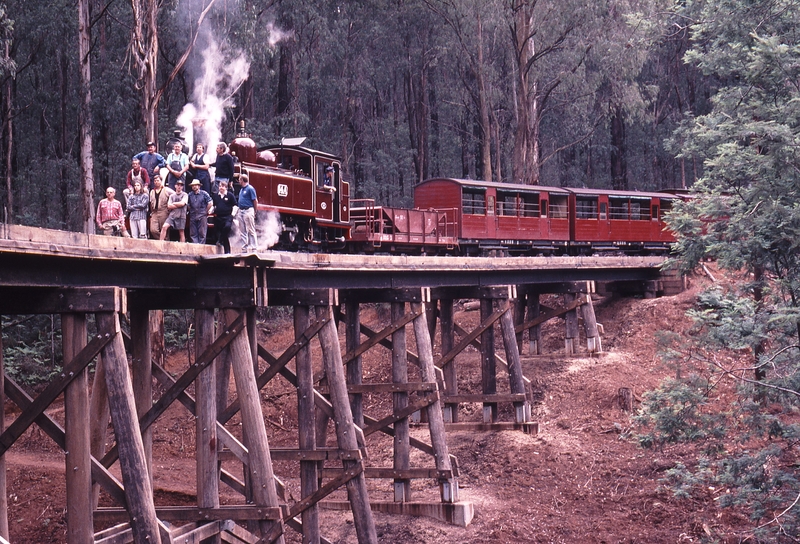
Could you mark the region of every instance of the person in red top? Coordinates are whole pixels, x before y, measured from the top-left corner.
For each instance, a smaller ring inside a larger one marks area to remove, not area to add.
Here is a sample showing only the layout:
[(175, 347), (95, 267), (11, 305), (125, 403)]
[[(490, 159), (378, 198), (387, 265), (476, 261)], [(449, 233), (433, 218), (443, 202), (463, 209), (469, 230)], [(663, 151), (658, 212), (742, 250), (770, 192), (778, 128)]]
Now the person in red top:
[(121, 203), (115, 199), (115, 189), (109, 186), (106, 191), (106, 199), (101, 200), (98, 205), (96, 216), (96, 222), (98, 226), (103, 232), (104, 235), (111, 235), (120, 234), (126, 237), (131, 237), (125, 228), (124, 215)]
[(136, 180), (141, 182), (143, 190), (148, 193), (151, 188), (150, 177), (146, 169), (141, 167), (139, 159), (132, 159), (132, 168), (128, 171), (126, 181), (126, 188), (122, 193), (127, 197), (133, 194), (133, 185)]

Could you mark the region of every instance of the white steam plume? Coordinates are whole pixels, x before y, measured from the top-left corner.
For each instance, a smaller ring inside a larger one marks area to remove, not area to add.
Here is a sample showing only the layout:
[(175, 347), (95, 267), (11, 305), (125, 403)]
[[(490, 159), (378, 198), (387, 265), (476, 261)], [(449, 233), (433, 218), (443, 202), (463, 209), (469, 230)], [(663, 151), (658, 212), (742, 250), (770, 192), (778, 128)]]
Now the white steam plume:
[[(256, 223), (257, 243), (258, 251), (266, 251), (278, 243), (282, 230), (282, 225), (279, 212), (271, 210), (269, 211), (259, 211), (256, 215)], [(241, 251), (241, 231), (239, 227), (238, 217), (234, 222), (229, 239), (232, 248), (235, 248)]]
[(203, 26), (201, 30), (205, 46), (200, 55), (202, 61), (198, 64), (187, 64), (187, 71), (193, 71), (194, 85), (191, 103), (185, 105), (177, 119), (177, 124), (183, 128), (187, 142), (194, 142), (194, 122), (203, 122), (203, 133), (208, 141), (203, 142), (213, 163), (215, 152), (215, 145), (221, 138), (221, 126), (225, 114), (224, 109), (230, 106), (232, 97), (248, 76), (250, 63), (242, 52), (232, 50), (224, 44), (219, 44), (212, 34)]
[(257, 214), (256, 221), (256, 226), (258, 246), (259, 251), (265, 250), (270, 248), (277, 244), (282, 231), (282, 225), (279, 212), (271, 210), (264, 212), (262, 211)]

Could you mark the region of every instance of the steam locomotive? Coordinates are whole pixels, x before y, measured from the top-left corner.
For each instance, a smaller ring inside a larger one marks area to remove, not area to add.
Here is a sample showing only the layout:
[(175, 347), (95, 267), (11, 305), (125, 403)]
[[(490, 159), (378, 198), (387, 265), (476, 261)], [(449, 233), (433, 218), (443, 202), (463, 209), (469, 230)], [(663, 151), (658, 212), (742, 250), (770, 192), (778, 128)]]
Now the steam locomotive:
[(410, 254), (507, 255), (564, 254), (574, 255), (610, 251), (630, 253), (666, 253), (676, 238), (665, 226), (664, 217), (679, 197), (675, 194), (521, 185), (449, 178), (430, 179), (414, 187), (414, 209), (376, 206), (373, 199), (350, 199), (350, 184), (343, 179), (341, 161), (337, 156), (302, 146), (305, 139), (284, 139), (280, 145), (258, 149), (252, 139), (240, 134), (230, 145), (231, 153), (238, 157), (238, 174), (247, 174), (259, 197), (259, 210), (280, 213), (280, 230), (276, 248), (313, 251), (381, 252)]

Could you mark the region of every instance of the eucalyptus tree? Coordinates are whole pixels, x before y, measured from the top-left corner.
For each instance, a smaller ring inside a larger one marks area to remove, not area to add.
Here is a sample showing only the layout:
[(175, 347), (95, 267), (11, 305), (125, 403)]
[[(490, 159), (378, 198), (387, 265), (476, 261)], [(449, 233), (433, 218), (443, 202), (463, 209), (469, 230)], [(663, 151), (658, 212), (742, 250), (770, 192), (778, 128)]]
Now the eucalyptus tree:
[(88, 234), (94, 234), (95, 229), (93, 148), (92, 135), (92, 122), (91, 63), (90, 50), (92, 38), (89, 8), (89, 0), (78, 0), (78, 59), (80, 78), (80, 91), (79, 95), (81, 98), (78, 123), (80, 135), (80, 163), (81, 171), (82, 217), (83, 231)]
[(509, 0), (506, 14), (515, 60), (515, 104), (516, 128), (512, 161), (514, 181), (518, 183), (539, 184), (542, 164), (551, 158), (560, 148), (546, 152), (542, 148), (542, 135), (541, 130), (544, 116), (551, 110), (554, 94), (573, 75), (583, 66), (592, 45), (584, 39), (585, 29), (591, 20), (592, 3), (567, 1), (563, 2), (550, 2), (538, 0)]
[(492, 91), (494, 87), (491, 64), (498, 56), (487, 54), (492, 43), (496, 42), (497, 33), (501, 31), (500, 20), (495, 16), (502, 11), (501, 3), (493, 1), (487, 2), (472, 0), (423, 0), (429, 9), (443, 21), (451, 32), (447, 36), (452, 43), (451, 49), (460, 73), (457, 75), (469, 96), (475, 111), (474, 117), (478, 130), (479, 145), (478, 158), (479, 170), (478, 175), (482, 180), (493, 181), (491, 148), (493, 131), (491, 120), (494, 103)]
[(14, 23), (8, 16), (6, 2), (0, 2), (0, 43), (2, 47), (2, 57), (0, 57), (0, 77), (4, 78), (1, 87), (4, 100), (0, 108), (2, 123), (2, 139), (5, 143), (3, 155), (4, 171), (5, 205), (2, 210), (3, 218), (6, 222), (8, 213), (13, 216), (14, 205), (12, 185), (12, 178), (11, 157), (13, 149), (13, 124), (11, 91), (16, 70), (16, 64), (11, 57), (11, 47)]

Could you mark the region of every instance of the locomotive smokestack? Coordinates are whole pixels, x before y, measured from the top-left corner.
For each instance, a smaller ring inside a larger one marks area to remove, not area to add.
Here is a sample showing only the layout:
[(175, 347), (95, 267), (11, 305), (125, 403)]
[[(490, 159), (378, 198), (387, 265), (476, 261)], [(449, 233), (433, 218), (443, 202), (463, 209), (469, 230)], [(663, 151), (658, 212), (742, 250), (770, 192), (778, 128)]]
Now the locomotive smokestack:
[(238, 138), (251, 138), (251, 134), (247, 132), (246, 127), (246, 121), (243, 119), (241, 119), (238, 124), (238, 130), (236, 136)]

